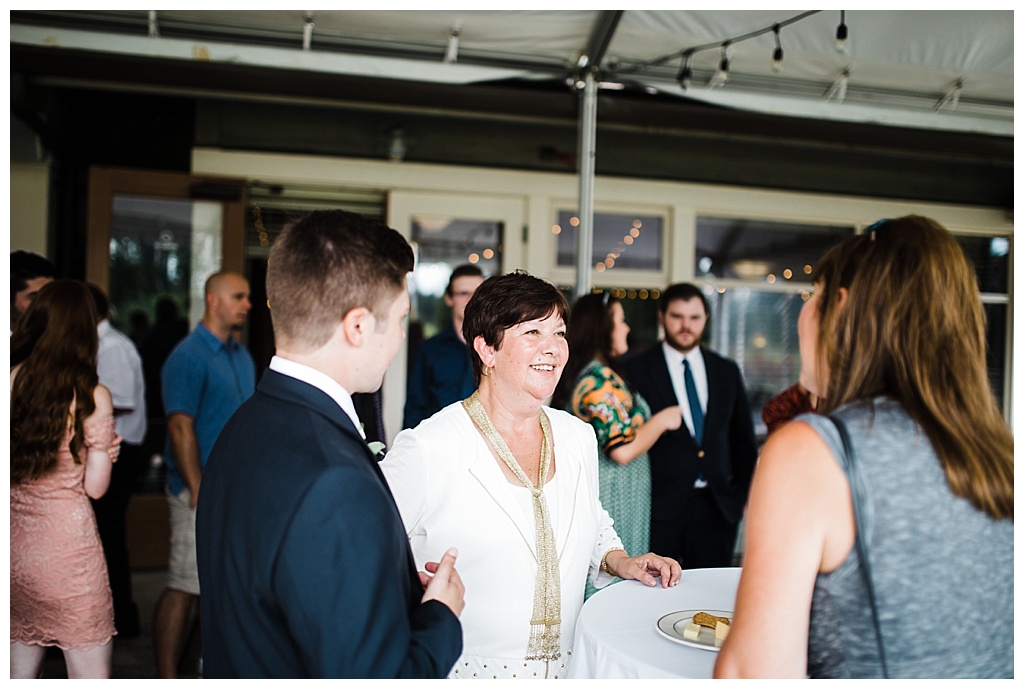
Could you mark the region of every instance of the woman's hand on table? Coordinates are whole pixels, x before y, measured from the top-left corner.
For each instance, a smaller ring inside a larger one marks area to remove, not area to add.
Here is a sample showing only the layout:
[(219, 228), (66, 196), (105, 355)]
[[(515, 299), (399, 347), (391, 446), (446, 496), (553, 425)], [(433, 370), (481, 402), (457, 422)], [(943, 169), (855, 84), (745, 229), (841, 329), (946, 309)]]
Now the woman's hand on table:
[(681, 574), (681, 568), (677, 560), (651, 553), (630, 557), (623, 551), (616, 551), (608, 554), (607, 559), (607, 564), (610, 571), (620, 578), (625, 579), (634, 579), (648, 586), (655, 586), (657, 582), (656, 577), (660, 576), (662, 588), (667, 588), (678, 584)]

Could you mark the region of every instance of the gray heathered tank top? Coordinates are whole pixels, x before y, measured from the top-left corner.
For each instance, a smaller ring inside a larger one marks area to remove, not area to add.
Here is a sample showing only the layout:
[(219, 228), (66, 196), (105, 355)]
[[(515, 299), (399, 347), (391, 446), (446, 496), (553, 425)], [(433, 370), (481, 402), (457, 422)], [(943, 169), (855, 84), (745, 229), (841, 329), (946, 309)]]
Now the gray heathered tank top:
[[(856, 403), (835, 412), (847, 424), (865, 485), (866, 502), (864, 532), (858, 538), (866, 534), (889, 673), (893, 677), (940, 678), (1013, 677), (1013, 521), (995, 521), (949, 491), (941, 465), (922, 429), (892, 399), (878, 398), (871, 403)], [(817, 576), (812, 600), (807, 672), (813, 677), (881, 677), (881, 666), (859, 557), (855, 547), (836, 571)], [(846, 470), (839, 433), (828, 417), (804, 415), (798, 418), (814, 427)]]

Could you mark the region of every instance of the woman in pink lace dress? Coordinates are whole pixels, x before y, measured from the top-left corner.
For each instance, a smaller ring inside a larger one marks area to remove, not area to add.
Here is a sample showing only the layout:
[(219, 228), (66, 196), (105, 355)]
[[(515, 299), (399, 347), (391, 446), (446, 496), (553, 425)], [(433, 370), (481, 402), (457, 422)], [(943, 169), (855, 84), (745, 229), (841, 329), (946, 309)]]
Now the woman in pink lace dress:
[(11, 475), (10, 498), (11, 553), (10, 613), (12, 678), (37, 678), (48, 645), (63, 649), (69, 678), (106, 678), (110, 675), (112, 637), (114, 633), (112, 602), (105, 562), (89, 497), (100, 498), (109, 484), (115, 435), (111, 395), (98, 384), (95, 363), (97, 336), (93, 299), (83, 283), (61, 279), (44, 287), (18, 322), (11, 337)]

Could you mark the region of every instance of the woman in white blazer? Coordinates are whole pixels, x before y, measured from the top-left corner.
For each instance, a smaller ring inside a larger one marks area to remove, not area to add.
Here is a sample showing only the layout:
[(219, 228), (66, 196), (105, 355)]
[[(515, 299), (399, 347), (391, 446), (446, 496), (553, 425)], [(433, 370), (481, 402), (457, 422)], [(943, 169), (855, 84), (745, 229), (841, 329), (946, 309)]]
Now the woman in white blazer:
[(458, 569), (466, 588), (462, 625), (465, 651), (449, 674), (453, 678), (564, 678), (588, 576), (600, 588), (618, 577), (639, 580), (650, 586), (674, 586), (681, 572), (677, 562), (650, 553), (629, 558), (599, 500), (596, 439), (592, 427), (567, 413), (542, 405), (554, 390), (569, 354), (564, 333), (567, 305), (559, 290), (546, 281), (518, 272), (486, 280), (468, 304), (463, 328), (479, 388), (468, 400), (448, 406), (413, 429), (401, 432), (381, 464), (404, 521), (418, 567), (429, 571), (451, 545), (459, 549)]

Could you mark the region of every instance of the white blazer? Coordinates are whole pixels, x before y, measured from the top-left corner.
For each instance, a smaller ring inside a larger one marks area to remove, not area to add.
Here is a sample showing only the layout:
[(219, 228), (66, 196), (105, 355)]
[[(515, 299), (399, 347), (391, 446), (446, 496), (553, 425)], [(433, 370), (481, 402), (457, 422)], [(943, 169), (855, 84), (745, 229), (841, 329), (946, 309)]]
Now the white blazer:
[[(537, 568), (535, 528), (527, 489), (509, 483), (489, 447), (460, 403), (453, 403), (416, 427), (401, 432), (381, 464), (404, 521), (418, 568), (422, 570), (426, 561), (438, 561), (449, 547), (456, 546), (460, 552), (455, 566), (465, 586), (465, 608), (461, 616), (465, 656), (496, 660), (523, 660), (528, 642)], [(572, 643), (588, 575), (598, 588), (615, 580), (598, 569), (606, 551), (622, 545), (599, 499), (596, 437), (591, 426), (564, 411), (544, 407), (551, 424), (556, 472), (545, 491), (551, 513), (560, 565), (561, 609), (561, 643), (565, 660)]]

